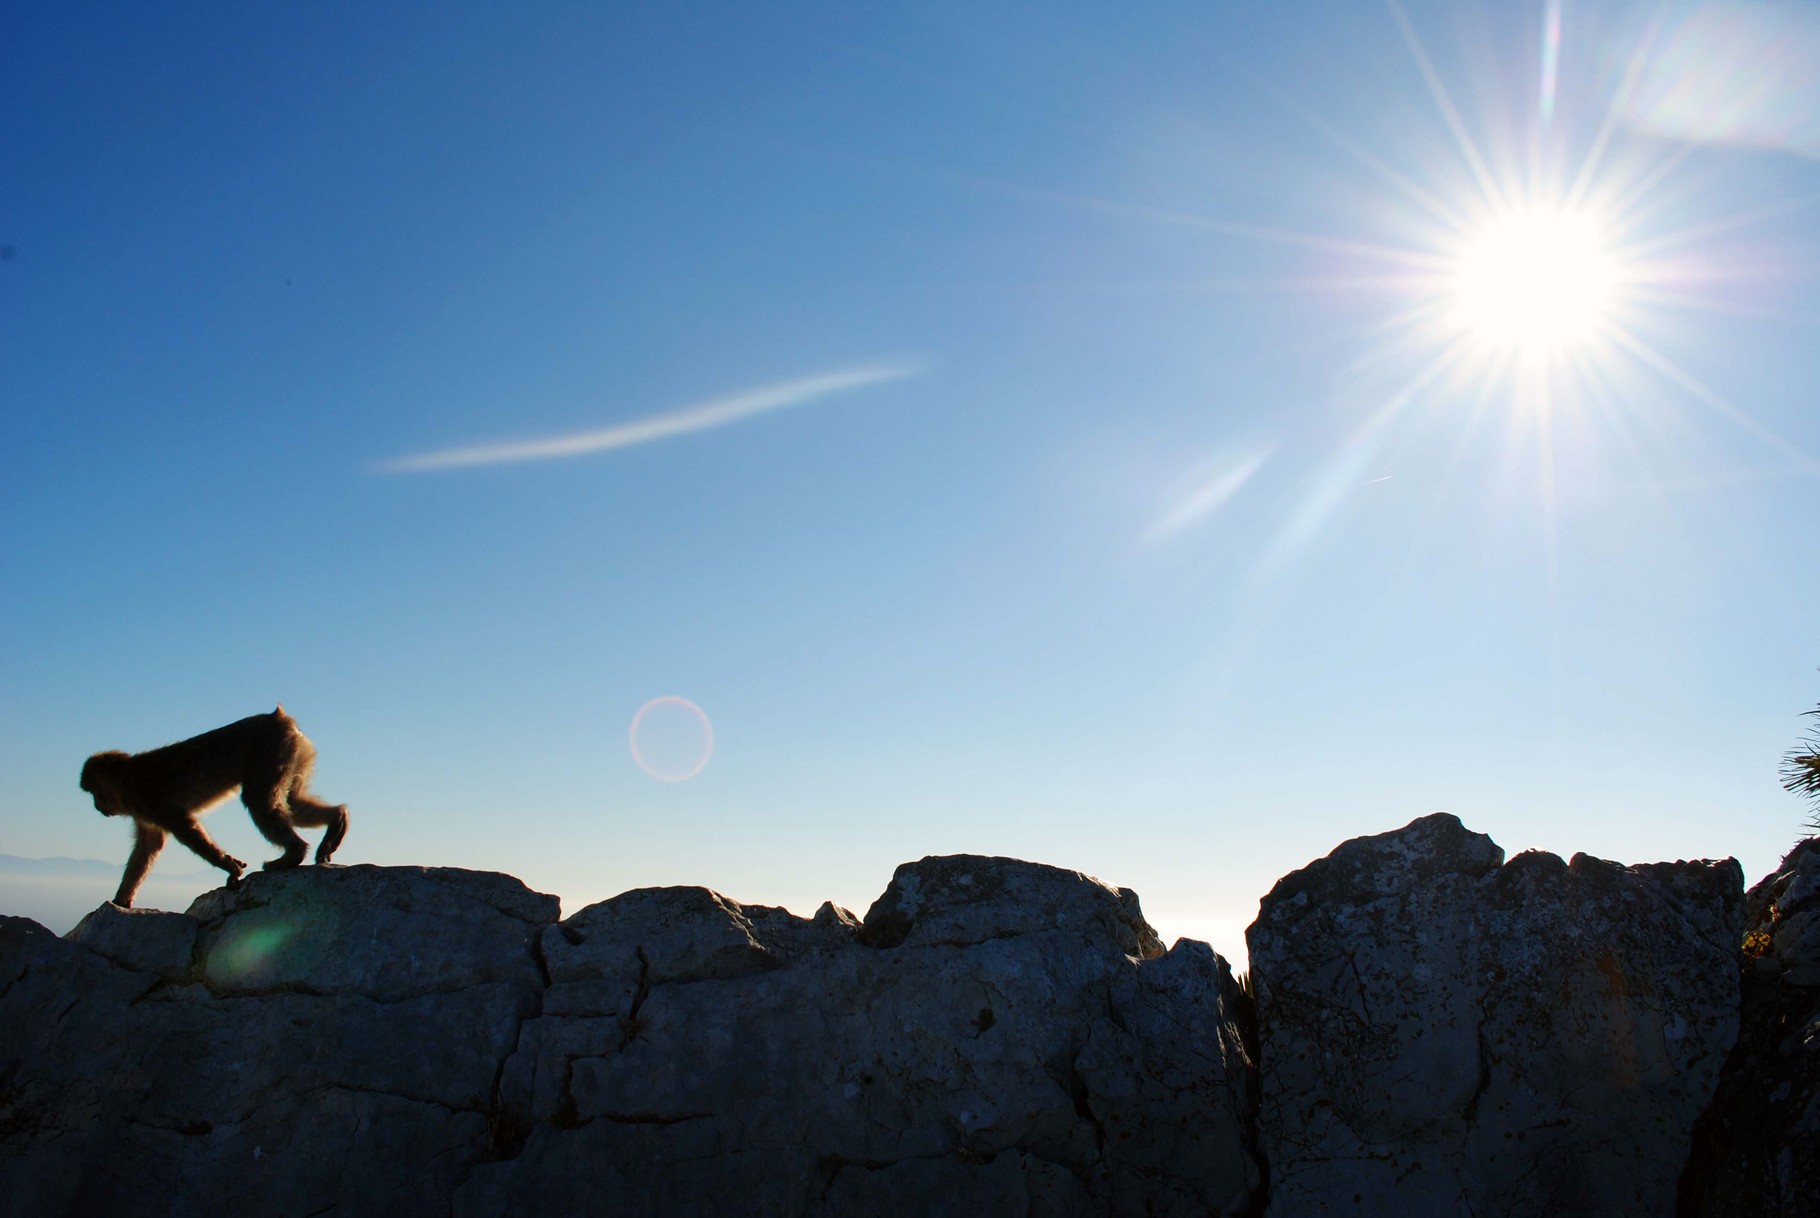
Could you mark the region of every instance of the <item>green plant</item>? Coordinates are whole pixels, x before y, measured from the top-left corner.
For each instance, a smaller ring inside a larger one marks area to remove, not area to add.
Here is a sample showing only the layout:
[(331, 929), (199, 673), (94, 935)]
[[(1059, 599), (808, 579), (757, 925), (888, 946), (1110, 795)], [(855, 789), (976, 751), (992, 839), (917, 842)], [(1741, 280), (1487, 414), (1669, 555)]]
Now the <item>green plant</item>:
[[(1817, 810), (1808, 825), (1820, 832), (1820, 726), (1815, 726), (1802, 742), (1785, 756), (1782, 768), (1783, 785), (1790, 791), (1813, 801)], [(1807, 714), (1820, 718), (1820, 706)]]

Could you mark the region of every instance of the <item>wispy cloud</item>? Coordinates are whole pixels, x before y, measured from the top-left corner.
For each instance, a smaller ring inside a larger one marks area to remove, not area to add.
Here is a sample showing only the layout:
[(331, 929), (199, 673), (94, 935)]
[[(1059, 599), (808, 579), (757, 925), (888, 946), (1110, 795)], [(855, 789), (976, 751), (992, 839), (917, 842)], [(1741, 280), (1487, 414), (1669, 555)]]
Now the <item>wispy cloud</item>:
[(383, 473), (410, 473), (573, 457), (618, 449), (710, 429), (763, 413), (806, 404), (840, 392), (918, 375), (923, 367), (906, 362), (850, 368), (776, 384), (607, 428), (533, 439), (504, 441), (434, 451), (381, 462), (375, 469)]

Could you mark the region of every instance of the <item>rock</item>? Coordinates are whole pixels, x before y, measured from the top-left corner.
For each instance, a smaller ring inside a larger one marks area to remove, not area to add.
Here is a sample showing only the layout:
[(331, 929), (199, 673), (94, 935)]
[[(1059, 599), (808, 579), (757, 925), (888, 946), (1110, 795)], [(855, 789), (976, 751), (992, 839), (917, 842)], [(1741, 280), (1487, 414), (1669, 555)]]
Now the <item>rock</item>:
[(1568, 864), (1551, 854), (1530, 851), (1504, 864), (1501, 849), (1451, 816), (1435, 814), (1392, 833), (1353, 840), (1274, 886), (1248, 936), (1261, 1032), (1260, 1142), (1271, 1168), (1271, 1215), (1368, 1214), (1659, 1215), (1671, 1212), (1693, 1125), (1711, 1095), (1737, 1029), (1736, 948), (1743, 915), (1741, 872), (1734, 860), (1625, 867), (1578, 854)]
[(198, 921), (199, 980), (218, 993), (301, 991), (319, 995), (350, 994), (381, 1002), (500, 983), (528, 993), (541, 989), (543, 974), (531, 945), (560, 914), (559, 898), (533, 892), (511, 876), (457, 869), (360, 865), (257, 873), (243, 884), (204, 893), (190, 906), (189, 915)]
[(653, 1214), (1243, 1214), (1255, 1205), (1260, 1172), (1251, 1149), (1256, 1077), (1236, 1021), (1245, 1004), (1224, 960), (1188, 940), (1164, 955), (1133, 894), (1074, 873), (1000, 858), (929, 859), (903, 868), (865, 922), (830, 904), (808, 919), (695, 888), (639, 889), (557, 921), (557, 902), (503, 876), (446, 869), (319, 866), (264, 874), (200, 897), (185, 915), (100, 908), (64, 940), (23, 919), (0, 920), (0, 1215), (185, 1213), (481, 1215), (527, 1212)]
[[(319, 1213), (446, 1214), (453, 1189), (488, 1139), (495, 1080), (543, 989), (535, 942), (558, 904), (506, 877), (443, 868), (312, 868), (254, 875), (233, 889), (204, 894), (185, 916), (98, 911), (65, 941), (12, 919), (0, 935), (0, 977), (18, 977), (0, 993), (0, 1214)], [(181, 923), (189, 922), (194, 961), (172, 969)]]
[(642, 980), (645, 985), (715, 979), (728, 980), (782, 967), (781, 957), (755, 937), (753, 923), (743, 908), (705, 887), (674, 887), (636, 890), (589, 907), (545, 932), (544, 953), (551, 981), (556, 985), (609, 979)]
[(108, 902), (82, 918), (66, 937), (127, 969), (173, 979), (188, 973), (192, 967), (197, 928), (196, 920), (184, 914), (146, 909), (124, 909)]
[[(90, 1168), (125, 1150), (125, 1139), (142, 1131), (117, 1116), (104, 1124), (101, 1114), (118, 1112), (123, 1096), (145, 1089), (151, 1071), (133, 1004), (159, 981), (123, 967), (26, 919), (0, 916), (0, 1214), (20, 1218), (85, 1212), (82, 1202), (103, 1190), (87, 1187)], [(141, 1205), (124, 1212), (149, 1212), (156, 1207)]]
[[(808, 919), (692, 886), (634, 890), (560, 920), (557, 902), (506, 876), (437, 868), (317, 867), (254, 875), (175, 914), (100, 907), (63, 939), (24, 919), (0, 919), (0, 1214), (556, 1214), (973, 1215), (1277, 1214), (1662, 1214), (1679, 1212), (1724, 1218), (1820, 1211), (1820, 841), (1808, 844), (1744, 899), (1735, 862), (1630, 865), (1532, 852), (1513, 858), (1446, 815), (1349, 842), (1275, 885), (1250, 932), (1256, 1005), (1207, 945), (1183, 940), (1165, 953), (1133, 893), (1068, 870), (971, 855), (904, 864), (863, 919), (829, 903)], [(1744, 969), (1745, 1033), (1737, 1042), (1740, 939), (1747, 915), (1759, 932)]]
[(866, 916), (861, 939), (874, 947), (941, 944), (970, 945), (993, 938), (1047, 930), (1069, 930), (1111, 938), (1126, 954), (1148, 958), (1162, 954), (1163, 946), (1142, 915), (1137, 895), (1129, 889), (1115, 890), (1090, 877), (1057, 868), (1025, 864), (1006, 866), (1007, 860), (961, 855), (928, 858), (898, 867), (888, 887)]
[(625, 1213), (884, 1214), (1035, 1212), (1061, 1214), (1246, 1212), (1260, 1179), (1246, 1136), (1254, 1099), (1251, 1068), (1232, 1015), (1238, 992), (1228, 967), (1204, 945), (1185, 942), (1165, 956), (1131, 896), (1074, 873), (1008, 860), (961, 856), (906, 865), (863, 923), (828, 905), (812, 920), (734, 902), (703, 888), (642, 889), (585, 909), (544, 935), (552, 978), (541, 1017), (529, 1022), (501, 1082), (505, 1159), (478, 1167), (456, 1198), (457, 1215), (581, 1211), (609, 1195)]
[(1743, 1007), (1739, 1040), (1725, 1066), (1716, 1097), (1697, 1129), (1694, 1152), (1681, 1182), (1680, 1213), (1695, 1218), (1802, 1218), (1820, 1212), (1820, 950), (1815, 928), (1820, 919), (1820, 838), (1810, 838), (1796, 846), (1772, 874), (1753, 887), (1746, 898), (1748, 930), (1742, 973)]

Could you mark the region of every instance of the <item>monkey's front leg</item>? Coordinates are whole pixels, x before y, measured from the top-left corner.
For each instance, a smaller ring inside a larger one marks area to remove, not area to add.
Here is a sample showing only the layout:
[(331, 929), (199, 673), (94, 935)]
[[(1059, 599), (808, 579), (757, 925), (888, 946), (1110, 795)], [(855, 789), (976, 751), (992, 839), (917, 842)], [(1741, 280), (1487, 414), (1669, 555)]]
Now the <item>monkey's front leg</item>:
[(170, 829), (172, 835), (203, 859), (227, 873), (227, 885), (232, 886), (238, 882), (246, 869), (246, 863), (226, 854), (194, 819), (186, 817)]
[(136, 835), (135, 844), (112, 903), (124, 908), (131, 908), (137, 891), (154, 860), (165, 843), (165, 832), (156, 825), (135, 819)]

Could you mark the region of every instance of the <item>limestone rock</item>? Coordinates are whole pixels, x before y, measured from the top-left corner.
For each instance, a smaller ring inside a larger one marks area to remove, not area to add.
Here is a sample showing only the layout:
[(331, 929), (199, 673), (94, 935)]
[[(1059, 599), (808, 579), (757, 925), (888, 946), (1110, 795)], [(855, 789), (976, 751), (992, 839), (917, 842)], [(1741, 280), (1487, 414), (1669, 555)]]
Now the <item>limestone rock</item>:
[(1800, 842), (1772, 874), (1753, 887), (1747, 897), (1748, 953), (1743, 959), (1743, 1009), (1739, 1041), (1725, 1067), (1718, 1093), (1697, 1132), (1694, 1152), (1682, 1182), (1680, 1213), (1698, 1218), (1803, 1218), (1820, 1212), (1820, 932), (1820, 837)]
[[(133, 1006), (158, 980), (121, 967), (27, 919), (0, 916), (0, 1214), (20, 1218), (82, 1212), (86, 1173), (121, 1148), (125, 1136), (165, 1137), (166, 1131), (145, 1129), (120, 1118), (104, 1129), (101, 1114), (119, 1110), (123, 1094), (144, 1090), (151, 1073)], [(135, 1212), (157, 1212), (152, 1206), (140, 1206)]]
[(1090, 877), (1053, 867), (1027, 865), (1005, 867), (1006, 860), (960, 855), (928, 858), (898, 867), (886, 890), (866, 916), (861, 937), (872, 946), (948, 944), (969, 945), (997, 937), (1049, 930), (1070, 930), (1111, 938), (1126, 954), (1148, 958), (1162, 954), (1163, 945), (1143, 917), (1136, 894), (1129, 889), (1113, 889)]
[(126, 969), (176, 979), (192, 967), (197, 928), (196, 920), (184, 914), (147, 909), (125, 909), (108, 902), (83, 917), (66, 936)]
[[(543, 986), (535, 951), (537, 931), (557, 914), (557, 902), (505, 877), (445, 869), (315, 868), (254, 875), (233, 889), (204, 894), (186, 915), (97, 911), (64, 941), (17, 919), (0, 930), (0, 1079), (0, 1212), (9, 1215), (247, 1213), (447, 1214), (449, 1194), (488, 1135), (495, 1080)], [(194, 958), (173, 968), (184, 921)]]
[(1071, 872), (1008, 860), (961, 856), (904, 866), (863, 924), (830, 905), (812, 919), (739, 904), (703, 888), (635, 891), (584, 910), (544, 935), (552, 976), (542, 1016), (529, 1022), (501, 1081), (502, 1123), (511, 1135), (500, 1162), (480, 1165), (455, 1199), (460, 1216), (575, 1211), (604, 1196), (630, 1214), (707, 1214), (1244, 1213), (1260, 1179), (1245, 1135), (1254, 1101), (1251, 1070), (1232, 1015), (1237, 994), (1228, 966), (1203, 945), (1185, 942), (1163, 956), (1133, 897)]
[(1075, 873), (1003, 859), (959, 858), (907, 865), (865, 922), (830, 904), (808, 919), (695, 888), (639, 889), (557, 921), (557, 903), (508, 877), (447, 869), (306, 866), (203, 895), (184, 915), (100, 908), (64, 940), (23, 919), (0, 920), (0, 1214), (562, 1214), (1240, 1214), (1252, 1208), (1261, 1175), (1251, 1149), (1256, 1077), (1235, 1021), (1244, 1004), (1225, 961), (1187, 940), (1164, 955), (1132, 895)]
[(1551, 854), (1530, 851), (1506, 863), (1498, 846), (1444, 814), (1421, 818), (1401, 831), (1353, 840), (1274, 886), (1248, 935), (1261, 1031), (1261, 1143), (1271, 1169), (1271, 1214), (1663, 1215), (1671, 1211), (1693, 1124), (1710, 1097), (1738, 1027), (1735, 952), (1743, 915), (1741, 871), (1733, 860), (1626, 867), (1577, 854), (1568, 864)]
[(250, 882), (201, 894), (187, 912), (198, 921), (199, 980), (220, 993), (291, 991), (357, 995), (383, 1002), (500, 982), (528, 992), (541, 988), (542, 970), (530, 946), (561, 911), (558, 897), (533, 892), (511, 876), (457, 869), (360, 865), (257, 873)]

